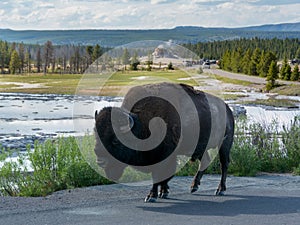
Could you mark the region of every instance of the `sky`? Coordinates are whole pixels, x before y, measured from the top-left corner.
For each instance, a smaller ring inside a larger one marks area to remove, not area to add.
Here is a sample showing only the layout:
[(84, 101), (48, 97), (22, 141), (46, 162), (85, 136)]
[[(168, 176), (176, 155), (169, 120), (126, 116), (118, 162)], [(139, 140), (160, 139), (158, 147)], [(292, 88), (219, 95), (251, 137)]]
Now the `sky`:
[(177, 26), (229, 27), (240, 27), (267, 24), (273, 24), (295, 22), (300, 22), (300, 0), (235, 0), (231, 1), (225, 0), (110, 0), (55, 0), (51, 1), (47, 0), (4, 0), (0, 2), (0, 28), (8, 28), (16, 30), (49, 30), (58, 29), (62, 30), (73, 29), (150, 29), (173, 28)]

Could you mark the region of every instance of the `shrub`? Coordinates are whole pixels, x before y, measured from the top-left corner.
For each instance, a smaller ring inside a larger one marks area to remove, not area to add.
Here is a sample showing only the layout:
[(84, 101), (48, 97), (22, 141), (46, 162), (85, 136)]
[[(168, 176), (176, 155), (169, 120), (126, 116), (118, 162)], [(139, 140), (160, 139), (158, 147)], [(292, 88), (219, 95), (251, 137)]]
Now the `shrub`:
[(174, 68), (172, 62), (170, 62), (167, 67), (169, 71), (170, 70), (174, 70)]
[(293, 174), (296, 175), (300, 175), (300, 162), (298, 166), (298, 167), (293, 168)]
[(242, 117), (236, 121), (234, 142), (231, 151), (231, 162), (229, 166), (229, 173), (239, 176), (255, 176), (259, 170), (261, 165), (256, 152), (256, 148), (253, 147), (252, 142), (250, 135), (251, 132), (246, 119)]
[[(257, 123), (249, 123), (246, 118), (241, 117), (236, 120), (235, 133), (233, 145), (231, 151), (231, 161), (228, 172), (238, 176), (254, 176), (259, 172), (291, 172), (300, 175), (300, 141), (300, 116), (293, 119), (288, 126), (286, 125), (281, 128), (280, 129), (278, 121), (274, 120), (271, 124)], [(193, 164), (187, 163), (177, 175), (195, 175), (198, 168), (198, 164)], [(220, 173), (219, 160), (217, 156), (207, 169), (207, 173)]]
[[(102, 177), (94, 170), (89, 165), (82, 155), (74, 137), (67, 138), (59, 138), (55, 140), (48, 140), (43, 144), (36, 142), (32, 151), (28, 146), (27, 154), (18, 154), (18, 160), (15, 162), (5, 162), (0, 170), (0, 187), (3, 195), (20, 196), (44, 196), (56, 191), (64, 189), (94, 185), (110, 183), (109, 181)], [(25, 163), (29, 161), (30, 167)], [(86, 145), (85, 147), (90, 147), (90, 145)]]
[(291, 121), (288, 127), (287, 126), (283, 126), (282, 136), (282, 140), (284, 147), (284, 151), (287, 163), (287, 166), (289, 169), (294, 168), (300, 168), (299, 161), (300, 163), (300, 116), (295, 116), (294, 120)]

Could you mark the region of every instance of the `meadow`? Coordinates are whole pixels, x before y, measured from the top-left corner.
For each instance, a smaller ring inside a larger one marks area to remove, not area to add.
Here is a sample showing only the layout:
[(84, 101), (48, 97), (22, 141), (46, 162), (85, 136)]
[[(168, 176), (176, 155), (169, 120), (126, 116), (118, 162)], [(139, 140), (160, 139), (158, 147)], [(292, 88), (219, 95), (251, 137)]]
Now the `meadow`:
[[(0, 92), (19, 92), (37, 94), (75, 94), (79, 84), (83, 81), (87, 87), (87, 89), (94, 88), (100, 88), (94, 85), (96, 84), (103, 86), (100, 95), (109, 96), (114, 96), (118, 94), (120, 87), (124, 87), (133, 85), (151, 83), (164, 80), (165, 81), (180, 83), (181, 82), (192, 85), (197, 84), (193, 79), (189, 79), (190, 75), (181, 70), (154, 70), (152, 71), (119, 71), (109, 75), (109, 80), (104, 79), (103, 76), (95, 74), (34, 74), (34, 73), (22, 75), (0, 75)], [(34, 84), (39, 86), (27, 88), (27, 87), (22, 85), (25, 84)], [(92, 95), (93, 91), (91, 91)]]

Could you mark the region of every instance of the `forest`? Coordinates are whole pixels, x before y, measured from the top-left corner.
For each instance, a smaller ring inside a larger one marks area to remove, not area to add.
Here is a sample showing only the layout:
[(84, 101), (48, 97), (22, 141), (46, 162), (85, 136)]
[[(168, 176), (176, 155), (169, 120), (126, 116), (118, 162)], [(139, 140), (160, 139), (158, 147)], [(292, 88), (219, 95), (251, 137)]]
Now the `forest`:
[(275, 80), (279, 78), (284, 80), (297, 81), (299, 80), (299, 68), (298, 64), (300, 61), (300, 41), (298, 38), (294, 39), (279, 39), (275, 38), (271, 39), (266, 39), (255, 38), (251, 39), (242, 39), (192, 44), (185, 44), (184, 46), (193, 51), (201, 57), (209, 59), (219, 59), (219, 64), (220, 68), (232, 72), (264, 77), (269, 81), (269, 89), (273, 88), (275, 84)]
[[(242, 38), (242, 39), (219, 41), (191, 43), (183, 44), (183, 46), (196, 53), (201, 58), (218, 60), (221, 68), (225, 70), (263, 77), (267, 77), (272, 62), (281, 66), (277, 68), (279, 74), (278, 78), (289, 80), (299, 80), (299, 74), (298, 65), (290, 67), (291, 61), (297, 64), (300, 59), (300, 42), (299, 38), (283, 39), (274, 38), (270, 39), (253, 38), (251, 39)], [(62, 73), (75, 74), (84, 73), (87, 67), (105, 52), (110, 49), (100, 46), (99, 44), (93, 45), (77, 45), (73, 44), (67, 45), (55, 45), (50, 41), (45, 42), (43, 45), (37, 44), (11, 43), (0, 40), (0, 71), (2, 74), (9, 73), (13, 74), (32, 73)]]
[(42, 45), (37, 44), (11, 43), (0, 40), (0, 73), (4, 74), (8, 73), (13, 74), (36, 73), (44, 73), (75, 74), (84, 73), (87, 67), (109, 49), (101, 47), (99, 44), (93, 46), (89, 45), (85, 46), (79, 45), (53, 45), (51, 41), (47, 41)]

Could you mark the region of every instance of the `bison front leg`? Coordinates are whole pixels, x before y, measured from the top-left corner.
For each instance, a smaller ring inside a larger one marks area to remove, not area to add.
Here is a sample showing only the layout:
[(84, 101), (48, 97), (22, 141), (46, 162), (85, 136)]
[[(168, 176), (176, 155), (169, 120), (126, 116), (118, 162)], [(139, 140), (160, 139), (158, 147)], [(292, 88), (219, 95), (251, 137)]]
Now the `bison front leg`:
[(194, 177), (194, 179), (191, 186), (191, 193), (192, 193), (196, 192), (199, 188), (201, 182), (200, 182), (211, 160), (209, 155), (207, 151), (205, 151), (201, 159), (199, 166), (199, 168), (197, 173)]
[[(156, 201), (158, 197), (164, 199), (166, 199), (168, 197), (169, 193), (169, 188), (168, 183), (172, 178), (173, 176), (159, 183), (153, 184), (152, 189), (151, 188), (150, 192), (145, 199), (145, 202), (156, 202)], [(160, 190), (158, 194), (158, 186), (160, 186)]]
[(153, 183), (152, 189), (151, 189), (149, 194), (146, 197), (144, 201), (147, 202), (156, 202), (156, 201), (158, 197), (158, 187), (159, 183), (155, 183), (154, 185)]
[[(162, 167), (156, 167), (152, 172), (153, 185), (151, 190), (147, 197), (145, 198), (145, 202), (154, 202), (156, 201), (158, 197), (163, 198), (167, 198), (169, 194), (169, 188), (168, 183), (172, 178), (174, 175), (176, 171), (176, 156), (172, 156), (167, 159), (169, 160), (165, 160), (161, 166)], [(159, 194), (158, 193), (158, 186), (161, 186)], [(161, 181), (163, 177), (164, 181)]]
[(159, 194), (159, 198), (165, 199), (168, 198), (169, 192), (169, 188), (168, 183), (172, 178), (174, 176), (171, 177), (160, 183), (161, 186)]

